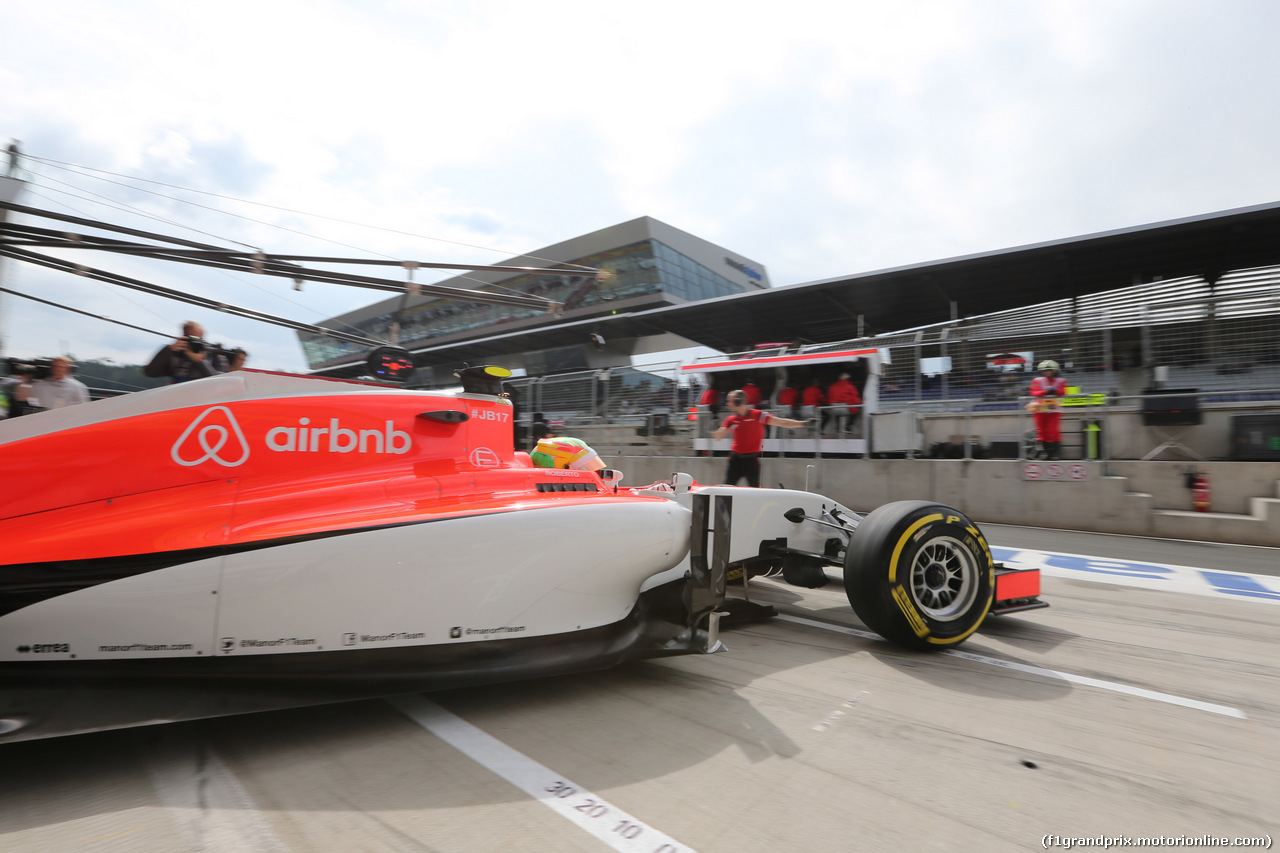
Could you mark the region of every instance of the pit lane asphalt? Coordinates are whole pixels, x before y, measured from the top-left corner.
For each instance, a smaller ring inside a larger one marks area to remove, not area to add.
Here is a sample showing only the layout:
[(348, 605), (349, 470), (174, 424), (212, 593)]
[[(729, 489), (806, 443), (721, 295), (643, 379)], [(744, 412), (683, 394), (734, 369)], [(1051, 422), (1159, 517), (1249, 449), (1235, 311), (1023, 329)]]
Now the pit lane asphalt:
[[(884, 850), (1023, 851), (1042, 848), (1044, 836), (1277, 836), (1280, 787), (1280, 612), (1273, 603), (1119, 586), (1099, 578), (1044, 578), (1047, 609), (993, 618), (954, 655), (916, 654), (867, 637), (838, 584), (811, 591), (759, 580), (749, 587), (753, 600), (774, 605), (786, 617), (725, 631), (726, 653), (651, 661), (597, 673), (434, 694), (409, 709), (377, 700), (6, 745), (0, 754), (0, 850), (633, 851), (645, 853)], [(1275, 575), (1275, 551), (982, 525), (993, 545)]]

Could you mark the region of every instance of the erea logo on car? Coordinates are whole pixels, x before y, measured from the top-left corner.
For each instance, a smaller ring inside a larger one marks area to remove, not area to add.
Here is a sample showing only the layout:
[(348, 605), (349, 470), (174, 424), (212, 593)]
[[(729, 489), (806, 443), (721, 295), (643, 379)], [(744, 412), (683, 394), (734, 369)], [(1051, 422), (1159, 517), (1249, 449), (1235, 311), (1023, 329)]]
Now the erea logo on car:
[(17, 647), (17, 652), (22, 653), (70, 653), (70, 644), (66, 643), (37, 643), (35, 644), (24, 644)]
[[(267, 430), (263, 438), (266, 449), (275, 452), (304, 453), (346, 453), (405, 454), (412, 450), (412, 437), (408, 432), (396, 429), (392, 420), (385, 420), (380, 428), (362, 429), (343, 424), (338, 417), (330, 417), (326, 426), (313, 426), (310, 417), (300, 417), (295, 425), (275, 426)], [(224, 406), (213, 406), (200, 413), (184, 430), (171, 448), (171, 456), (174, 462), (185, 467), (192, 467), (209, 461), (228, 468), (238, 467), (250, 459), (251, 451), (249, 441), (231, 410)]]

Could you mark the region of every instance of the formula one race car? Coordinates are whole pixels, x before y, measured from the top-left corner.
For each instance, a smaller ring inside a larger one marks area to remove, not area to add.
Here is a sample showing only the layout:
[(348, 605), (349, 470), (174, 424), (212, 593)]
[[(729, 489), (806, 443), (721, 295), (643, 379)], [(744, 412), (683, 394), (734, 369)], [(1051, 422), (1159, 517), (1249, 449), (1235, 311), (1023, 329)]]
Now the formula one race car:
[(241, 371), (0, 422), (0, 455), (7, 493), (0, 521), (0, 741), (351, 698), (388, 695), (600, 668), (635, 659), (715, 650), (728, 577), (776, 573), (810, 586), (825, 566), (842, 566), (850, 602), (865, 624), (888, 639), (913, 648), (946, 648), (964, 641), (992, 611), (1038, 607), (1038, 572), (998, 570), (980, 530), (959, 511), (922, 501), (887, 505), (863, 517), (821, 495), (789, 490), (699, 486), (686, 474), (646, 488), (621, 488), (619, 472), (537, 467), (513, 446), (513, 406), (501, 392), (501, 368), (467, 368), (460, 391), (412, 391), (381, 384)]

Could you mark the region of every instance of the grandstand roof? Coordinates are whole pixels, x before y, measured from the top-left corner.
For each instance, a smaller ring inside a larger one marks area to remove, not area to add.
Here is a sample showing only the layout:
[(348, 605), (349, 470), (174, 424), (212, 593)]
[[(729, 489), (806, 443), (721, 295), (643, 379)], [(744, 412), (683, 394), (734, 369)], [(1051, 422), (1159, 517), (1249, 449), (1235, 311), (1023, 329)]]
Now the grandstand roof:
[(692, 342), (728, 352), (746, 350), (758, 343), (779, 341), (824, 342), (908, 329), (1061, 299), (1108, 291), (1154, 280), (1199, 275), (1212, 281), (1231, 270), (1280, 265), (1280, 202), (1030, 245), (852, 275), (685, 304), (547, 326), (413, 350), (419, 362), (474, 362), (516, 352), (582, 344), (593, 331), (612, 341), (671, 332)]

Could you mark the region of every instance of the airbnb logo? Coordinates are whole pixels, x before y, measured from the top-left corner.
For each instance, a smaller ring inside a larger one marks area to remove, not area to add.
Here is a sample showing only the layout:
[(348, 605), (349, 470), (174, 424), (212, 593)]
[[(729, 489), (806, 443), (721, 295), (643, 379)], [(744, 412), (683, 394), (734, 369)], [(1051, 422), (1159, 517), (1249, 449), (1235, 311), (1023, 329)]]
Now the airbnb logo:
[[(338, 418), (330, 418), (324, 426), (313, 426), (310, 418), (300, 417), (296, 426), (276, 426), (268, 429), (262, 438), (267, 450), (286, 453), (389, 454), (400, 455), (409, 453), (413, 446), (411, 433), (395, 428), (393, 420), (385, 420), (378, 429), (355, 429), (343, 426)], [(171, 456), (177, 464), (191, 468), (209, 460), (227, 468), (239, 467), (249, 459), (250, 449), (240, 425), (226, 406), (214, 406), (201, 413), (183, 432), (171, 449)]]
[(326, 426), (312, 426), (309, 418), (304, 417), (299, 419), (297, 426), (277, 426), (266, 432), (265, 441), (269, 450), (280, 452), (315, 453), (323, 452), (332, 453), (375, 453), (404, 454), (412, 448), (412, 439), (409, 433), (394, 428), (393, 420), (386, 420), (382, 429), (351, 429), (342, 426), (337, 418), (331, 418)]
[(230, 410), (224, 406), (214, 406), (201, 413), (184, 431), (171, 448), (171, 456), (177, 464), (188, 467), (196, 466), (206, 461), (212, 461), (224, 467), (236, 467), (241, 465), (249, 458), (250, 450), (238, 423)]

